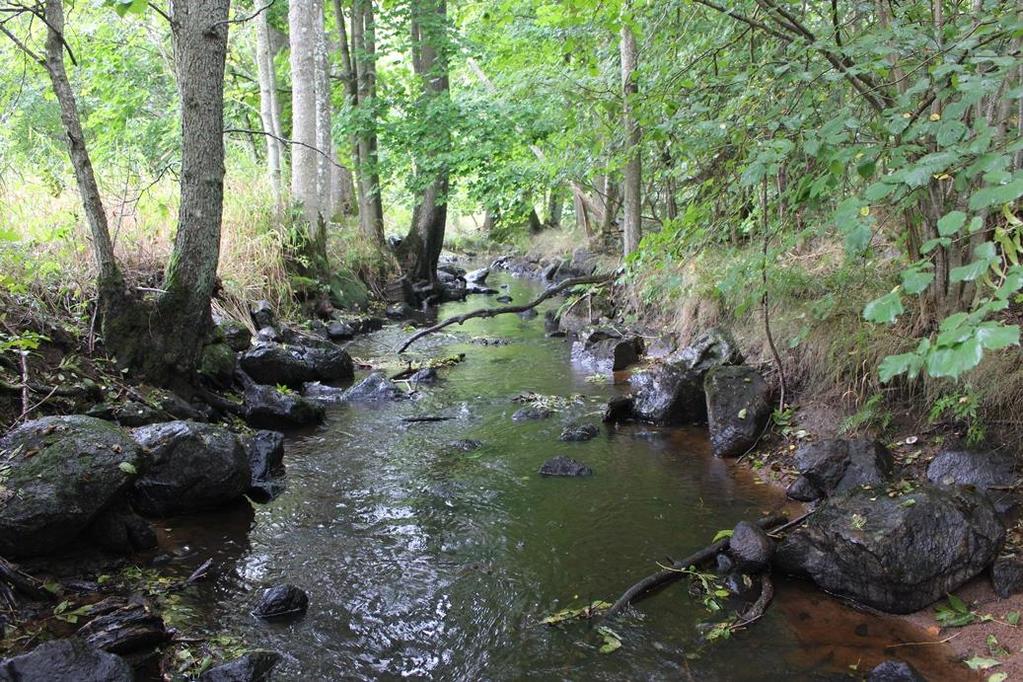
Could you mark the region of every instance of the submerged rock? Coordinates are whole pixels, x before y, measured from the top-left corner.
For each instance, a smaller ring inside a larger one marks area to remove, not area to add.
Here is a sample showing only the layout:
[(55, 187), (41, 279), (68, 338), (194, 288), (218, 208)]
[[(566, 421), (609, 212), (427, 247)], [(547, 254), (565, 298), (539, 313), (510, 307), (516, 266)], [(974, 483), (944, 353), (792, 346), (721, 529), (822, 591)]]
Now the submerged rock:
[(132, 436), (148, 453), (149, 462), (144, 473), (135, 483), (132, 494), (133, 505), (142, 515), (163, 516), (221, 506), (239, 500), (249, 486), (251, 477), (248, 459), (242, 445), (234, 434), (222, 426), (184, 421), (177, 421), (134, 429)]
[(299, 389), (304, 382), (321, 381), (337, 381), (354, 377), (354, 366), (351, 358), (345, 350), (339, 347), (312, 348), (303, 346), (287, 346), (271, 343), (260, 343), (240, 356), (239, 363), (242, 369), (257, 383), (269, 385), (284, 385)]
[(285, 490), (283, 456), (284, 458), (284, 435), (277, 431), (261, 430), (240, 439), (248, 457), (250, 472), (250, 484), (246, 494), (255, 501), (263, 503), (271, 501)]
[(474, 451), (480, 449), (483, 445), (482, 441), (471, 439), (461, 439), (453, 441), (448, 444), (449, 449), (454, 452), (461, 452), (465, 453)]
[(768, 567), (775, 548), (775, 543), (761, 527), (742, 520), (735, 527), (729, 542), (729, 551), (736, 561), (737, 570), (750, 574), (757, 573)]
[(630, 397), (624, 397), (620, 396), (611, 399), (605, 407), (602, 418), (603, 423), (619, 423), (627, 421), (631, 419), (633, 415), (633, 399)]
[(433, 385), (440, 379), (436, 368), (432, 367), (424, 367), (418, 371), (409, 378), (409, 382), (415, 387), (421, 385)]
[(94, 521), (100, 512), (129, 490), (143, 466), (144, 457), (141, 448), (119, 427), (109, 422), (85, 416), (53, 416), (30, 421), (12, 430), (0, 440), (0, 556), (29, 556), (62, 550)]
[(305, 591), (293, 585), (287, 584), (282, 584), (268, 588), (264, 591), (252, 613), (256, 617), (269, 620), (297, 616), (305, 613), (308, 607), (309, 599)]
[(927, 682), (926, 678), (919, 674), (912, 666), (905, 662), (896, 660), (887, 660), (879, 664), (871, 670), (867, 678), (867, 682)]
[(718, 457), (733, 457), (742, 455), (754, 445), (764, 430), (772, 410), (769, 400), (770, 389), (757, 371), (747, 366), (720, 366), (708, 371), (704, 382), (710, 439), (713, 452)]
[(28, 653), (0, 661), (0, 682), (130, 682), (135, 679), (131, 666), (121, 657), (95, 648), (76, 638), (44, 642)]
[(592, 475), (593, 471), (590, 467), (566, 456), (560, 455), (547, 461), (540, 467), (539, 472), (542, 476), (575, 477), (583, 477)]
[(866, 485), (879, 485), (885, 483), (891, 475), (893, 464), (892, 455), (884, 445), (876, 441), (835, 439), (806, 444), (796, 452), (795, 465), (801, 476), (792, 484), (787, 492), (794, 500), (809, 501), (847, 491)]
[(560, 436), (560, 440), (570, 442), (578, 442), (591, 440), (597, 436), (600, 432), (599, 427), (593, 424), (576, 424), (565, 427), (562, 431)]
[(407, 397), (402, 391), (381, 372), (373, 372), (362, 381), (348, 389), (344, 395), (344, 400), (351, 402), (374, 402), (398, 400)]
[(517, 410), (512, 416), (512, 420), (515, 421), (541, 420), (550, 417), (553, 413), (550, 409), (540, 406), (530, 405)]
[(272, 386), (251, 384), (245, 388), (245, 419), (248, 424), (255, 427), (274, 429), (285, 429), (319, 423), (323, 421), (325, 414), (323, 406), (292, 391), (282, 391)]
[(332, 404), (344, 402), (346, 389), (325, 385), (319, 382), (310, 382), (303, 384), (302, 393), (302, 397), (315, 402), (325, 404)]
[(890, 613), (909, 613), (929, 605), (984, 570), (1001, 550), (1005, 532), (991, 503), (983, 493), (968, 487), (944, 488), (927, 485), (897, 498), (862, 489), (826, 500), (803, 526), (790, 533), (777, 548), (775, 565), (783, 571), (809, 577), (823, 589)]
[(502, 295), (495, 298), (496, 302), (508, 304), (513, 301), (512, 297), (507, 295)]
[(269, 682), (272, 677), (272, 671), (282, 658), (277, 652), (265, 651), (253, 651), (231, 661), (209, 669), (197, 678), (199, 682)]

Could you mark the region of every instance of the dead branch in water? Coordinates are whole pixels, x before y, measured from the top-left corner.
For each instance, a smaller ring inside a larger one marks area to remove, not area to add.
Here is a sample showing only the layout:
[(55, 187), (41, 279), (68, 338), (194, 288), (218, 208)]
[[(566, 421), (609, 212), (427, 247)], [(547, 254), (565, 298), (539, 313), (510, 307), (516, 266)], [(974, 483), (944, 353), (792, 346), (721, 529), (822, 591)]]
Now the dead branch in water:
[[(640, 596), (654, 588), (679, 578), (688, 567), (698, 565), (708, 561), (729, 547), (729, 538), (724, 538), (674, 563), (669, 567), (647, 576), (629, 588), (612, 606), (604, 616), (605, 621), (610, 619)], [(788, 519), (782, 515), (774, 515), (757, 520), (757, 525), (767, 531), (787, 523)]]
[(774, 591), (773, 582), (768, 574), (761, 575), (761, 591), (759, 597), (731, 628), (733, 631), (747, 626), (758, 620), (764, 615), (774, 596)]
[(490, 318), (498, 315), (512, 313), (520, 313), (533, 309), (541, 303), (566, 290), (578, 285), (595, 284), (604, 284), (614, 279), (615, 275), (597, 275), (567, 279), (546, 289), (535, 299), (527, 304), (522, 305), (480, 309), (448, 318), (437, 324), (413, 334), (398, 350), (399, 355), (417, 340), (454, 324), (461, 324), (471, 319), (478, 318)]

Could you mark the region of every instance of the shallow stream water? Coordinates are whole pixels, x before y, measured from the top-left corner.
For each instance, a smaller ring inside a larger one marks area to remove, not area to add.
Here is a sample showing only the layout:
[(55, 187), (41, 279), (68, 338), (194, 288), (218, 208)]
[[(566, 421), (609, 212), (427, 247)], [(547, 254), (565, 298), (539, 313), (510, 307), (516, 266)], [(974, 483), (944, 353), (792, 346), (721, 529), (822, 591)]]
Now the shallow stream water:
[[(600, 405), (621, 388), (589, 379), (590, 371), (572, 365), (565, 340), (545, 338), (542, 315), (528, 321), (511, 314), (454, 327), (413, 346), (414, 357), (466, 354), (464, 362), (442, 371), (442, 383), (422, 390), (422, 398), (393, 404), (332, 407), (322, 428), (288, 440), (288, 491), (268, 505), (166, 521), (164, 542), (176, 558), (164, 569), (183, 576), (212, 556), (212, 577), (184, 594), (191, 626), (201, 631), (232, 633), (251, 646), (273, 649), (286, 655), (276, 679), (309, 680), (424, 678), (443, 680), (608, 680), (673, 679), (742, 680), (850, 679), (861, 675), (886, 656), (904, 657), (934, 679), (954, 679), (959, 673), (941, 647), (885, 647), (929, 638), (897, 620), (855, 611), (802, 584), (780, 581), (775, 602), (762, 620), (728, 640), (703, 646), (697, 625), (724, 617), (709, 613), (682, 581), (644, 600), (612, 623), (624, 646), (610, 655), (597, 652), (602, 641), (588, 621), (550, 627), (539, 623), (549, 613), (599, 599), (610, 601), (669, 556), (677, 558), (708, 544), (717, 531), (781, 506), (781, 499), (741, 466), (711, 457), (704, 430), (627, 427), (584, 443), (560, 443), (558, 434), (569, 419), (598, 422)], [(311, 605), (305, 618), (286, 624), (265, 624), (248, 614), (261, 587), (289, 581), (308, 590)], [(581, 395), (581, 401), (543, 421), (513, 422), (516, 395), (527, 391), (565, 397)], [(355, 341), (348, 349), (357, 359), (395, 363), (392, 349), (408, 332), (394, 326)], [(536, 472), (545, 459), (563, 453), (592, 466), (596, 475), (582, 479), (544, 479)], [(538, 289), (528, 282), (498, 278), (518, 303), (530, 299)], [(440, 317), (494, 303), (479, 297), (442, 307)], [(454, 439), (479, 439), (484, 447), (470, 454), (451, 450)], [(452, 416), (436, 423), (403, 423), (403, 416)], [(474, 337), (506, 340), (506, 345), (481, 345)]]

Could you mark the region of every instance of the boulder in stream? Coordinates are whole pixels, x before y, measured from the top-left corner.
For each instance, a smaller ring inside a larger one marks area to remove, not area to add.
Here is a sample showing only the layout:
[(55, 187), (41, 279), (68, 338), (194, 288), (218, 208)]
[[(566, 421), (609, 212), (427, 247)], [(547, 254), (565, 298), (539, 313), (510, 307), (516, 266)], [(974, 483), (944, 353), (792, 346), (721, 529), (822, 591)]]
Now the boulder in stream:
[(109, 422), (85, 416), (50, 416), (24, 423), (0, 439), (0, 556), (29, 556), (62, 550), (94, 521), (100, 513), (129, 489), (143, 466), (144, 457), (141, 448), (119, 427)]
[(568, 442), (579, 442), (591, 440), (601, 433), (599, 427), (594, 424), (570, 424), (563, 429), (560, 436), (560, 440)]
[(247, 455), (236, 435), (222, 426), (185, 421), (176, 421), (138, 428), (132, 431), (132, 436), (148, 453), (149, 462), (143, 474), (135, 483), (132, 495), (133, 506), (143, 515), (162, 516), (221, 506), (238, 500), (249, 487), (251, 475)]
[(763, 378), (755, 369), (742, 365), (714, 367), (707, 372), (704, 383), (710, 438), (713, 453), (720, 457), (734, 457), (742, 455), (755, 445), (763, 432), (772, 410), (769, 400), (770, 390)]
[(795, 465), (800, 474), (787, 491), (789, 497), (802, 501), (810, 501), (864, 486), (884, 484), (891, 475), (893, 464), (892, 455), (884, 445), (876, 441), (859, 439), (855, 440), (832, 439), (806, 444), (796, 452)]
[(559, 455), (546, 461), (540, 468), (539, 472), (542, 476), (549, 477), (583, 477), (592, 475), (594, 472), (590, 467), (573, 459), (563, 455)]
[(594, 327), (583, 331), (573, 344), (571, 354), (573, 361), (600, 372), (614, 372), (623, 370), (639, 361), (644, 351), (644, 341), (639, 335), (624, 335), (613, 329)]
[(541, 420), (549, 418), (553, 413), (549, 408), (537, 405), (527, 405), (513, 413), (512, 420), (517, 422), (526, 421)]
[(349, 402), (366, 403), (397, 400), (407, 397), (402, 391), (381, 372), (373, 372), (360, 382), (347, 390), (344, 395), (344, 400)]
[(272, 678), (272, 671), (281, 659), (281, 655), (271, 651), (251, 651), (236, 659), (209, 669), (198, 677), (198, 682), (269, 682)]
[(912, 492), (894, 498), (877, 491), (860, 489), (828, 499), (800, 526), (780, 543), (775, 554), (775, 566), (785, 572), (809, 577), (823, 589), (889, 613), (909, 613), (928, 606), (984, 570), (997, 556), (1006, 534), (988, 497), (974, 488), (924, 485)]
[(283, 492), (285, 488), (283, 459), (284, 455), (284, 436), (279, 431), (261, 430), (250, 435), (242, 436), (241, 441), (249, 460), (250, 474), (250, 484), (247, 493), (251, 499), (261, 503), (269, 502)]
[(322, 405), (306, 398), (291, 390), (281, 390), (273, 386), (265, 386), (253, 383), (245, 388), (244, 396), (245, 400), (244, 411), (245, 419), (248, 424), (257, 428), (286, 429), (320, 423), (324, 419), (325, 411)]
[(281, 584), (265, 589), (252, 613), (256, 617), (267, 620), (286, 618), (297, 616), (305, 613), (308, 607), (309, 600), (306, 592), (300, 588), (290, 584)]
[(775, 547), (775, 543), (760, 526), (741, 520), (735, 527), (729, 541), (729, 550), (735, 561), (737, 569), (743, 573), (752, 574), (760, 572), (769, 566)]
[(0, 661), (0, 682), (132, 682), (134, 676), (131, 666), (121, 657), (98, 649), (77, 638), (71, 638), (44, 642), (28, 653)]
[(157, 546), (157, 538), (155, 532), (149, 522), (137, 514), (126, 501), (122, 500), (114, 503), (99, 514), (90, 526), (90, 536), (99, 546), (108, 551), (123, 554), (152, 549)]
[(337, 381), (354, 377), (354, 366), (351, 358), (345, 350), (336, 346), (317, 348), (261, 342), (240, 356), (239, 363), (242, 369), (257, 383), (268, 385), (284, 385), (299, 389), (304, 382), (321, 381)]

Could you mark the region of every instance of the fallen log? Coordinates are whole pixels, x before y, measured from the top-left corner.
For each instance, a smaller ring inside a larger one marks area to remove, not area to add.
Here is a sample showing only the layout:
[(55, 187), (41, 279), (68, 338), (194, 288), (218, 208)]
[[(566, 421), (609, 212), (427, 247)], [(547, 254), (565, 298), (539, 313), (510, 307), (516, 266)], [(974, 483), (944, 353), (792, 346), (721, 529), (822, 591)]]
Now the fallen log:
[[(605, 621), (610, 619), (643, 594), (659, 586), (677, 579), (682, 576), (684, 571), (691, 566), (697, 566), (712, 559), (718, 554), (728, 549), (729, 545), (729, 538), (724, 538), (678, 561), (673, 562), (671, 567), (663, 569), (644, 578), (625, 591), (607, 612), (604, 616)], [(773, 515), (757, 520), (757, 525), (769, 532), (775, 528), (787, 524), (788, 518), (782, 515)]]
[(479, 309), (448, 318), (437, 324), (414, 333), (396, 352), (402, 353), (417, 340), (454, 324), (460, 325), (471, 319), (480, 318), (490, 318), (501, 314), (520, 313), (530, 310), (547, 300), (566, 290), (575, 286), (591, 284), (603, 284), (614, 280), (615, 275), (597, 275), (567, 279), (546, 289), (536, 298), (527, 304)]

